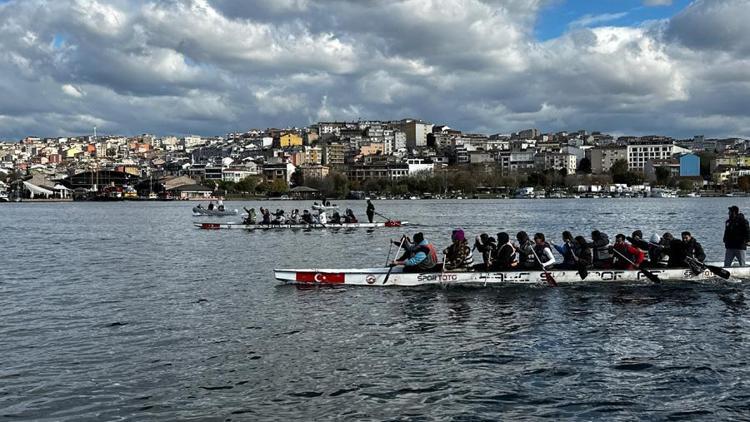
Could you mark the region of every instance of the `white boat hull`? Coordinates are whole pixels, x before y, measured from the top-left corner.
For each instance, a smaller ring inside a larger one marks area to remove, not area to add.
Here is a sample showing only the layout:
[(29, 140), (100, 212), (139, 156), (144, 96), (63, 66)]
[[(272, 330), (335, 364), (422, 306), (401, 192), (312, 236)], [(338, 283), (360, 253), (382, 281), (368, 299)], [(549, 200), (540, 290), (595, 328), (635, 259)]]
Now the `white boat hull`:
[[(428, 285), (446, 285), (477, 286), (515, 284), (547, 284), (547, 279), (543, 271), (472, 272), (403, 273), (401, 267), (394, 267), (386, 282), (387, 268), (341, 269), (274, 269), (274, 275), (277, 280), (291, 284), (321, 284), (375, 286), (401, 286), (410, 287)], [(576, 270), (554, 270), (550, 272), (557, 284), (601, 282), (641, 282), (652, 283), (642, 272), (635, 270), (591, 270), (583, 281)], [(663, 281), (704, 280), (718, 278), (707, 269), (696, 275), (686, 268), (676, 268), (674, 269), (649, 269)], [(750, 278), (750, 267), (732, 267), (726, 268), (734, 278)]]
[(197, 222), (193, 223), (195, 227), (208, 230), (241, 229), (246, 230), (267, 230), (290, 229), (304, 230), (311, 229), (330, 229), (353, 228), (369, 228), (392, 227), (400, 227), (408, 224), (408, 222), (391, 221), (390, 222), (362, 223), (324, 224), (272, 224), (268, 225), (264, 224), (252, 224), (248, 225), (241, 223), (223, 223)]

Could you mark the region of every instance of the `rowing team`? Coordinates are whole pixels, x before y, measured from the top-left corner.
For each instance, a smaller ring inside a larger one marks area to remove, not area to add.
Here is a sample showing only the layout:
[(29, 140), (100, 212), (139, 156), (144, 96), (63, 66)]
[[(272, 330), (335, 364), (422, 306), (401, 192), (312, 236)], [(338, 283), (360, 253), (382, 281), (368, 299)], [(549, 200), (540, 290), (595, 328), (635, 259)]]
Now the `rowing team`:
[[(399, 240), (392, 243), (404, 248), (405, 252), (401, 257), (393, 261), (391, 265), (404, 265), (404, 272), (423, 272), (453, 270), (462, 271), (496, 271), (561, 269), (576, 270), (595, 268), (601, 269), (671, 268), (700, 267), (706, 256), (701, 245), (689, 232), (682, 232), (681, 239), (676, 239), (669, 233), (659, 236), (655, 234), (648, 241), (644, 240), (641, 230), (635, 230), (629, 238), (622, 233), (615, 236), (615, 243), (611, 244), (608, 235), (597, 230), (592, 231), (590, 241), (581, 236), (574, 237), (569, 231), (562, 232), (562, 243), (547, 242), (544, 233), (536, 233), (531, 240), (525, 231), (518, 232), (512, 242), (507, 232), (499, 232), (496, 239), (484, 233), (476, 237), (473, 247), (470, 247), (463, 230), (457, 229), (452, 232), (452, 242), (443, 252), (443, 261), (439, 262), (435, 247), (425, 239), (423, 233), (415, 233), (412, 240), (405, 235)], [(473, 255), (475, 249), (482, 255), (482, 262), (475, 265)], [(553, 252), (553, 248), (563, 258), (559, 263)]]
[(357, 223), (358, 221), (354, 215), (352, 210), (347, 208), (343, 217), (335, 210), (329, 220), (325, 211), (321, 210), (314, 214), (305, 208), (300, 215), (299, 209), (294, 209), (290, 214), (288, 218), (284, 211), (279, 209), (272, 213), (269, 209), (260, 207), (259, 210), (261, 221), (257, 222), (256, 212), (254, 208), (244, 208), (248, 216), (242, 222), (247, 225), (261, 224), (270, 225), (297, 224), (328, 224)]

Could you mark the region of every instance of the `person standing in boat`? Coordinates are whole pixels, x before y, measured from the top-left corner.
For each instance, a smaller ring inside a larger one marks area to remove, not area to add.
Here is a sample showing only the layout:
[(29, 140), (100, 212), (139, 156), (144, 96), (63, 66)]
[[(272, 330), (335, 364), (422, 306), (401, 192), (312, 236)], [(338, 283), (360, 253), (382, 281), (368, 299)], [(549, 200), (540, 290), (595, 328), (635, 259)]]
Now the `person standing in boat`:
[(474, 263), (472, 251), (465, 238), (464, 230), (457, 229), (452, 231), (452, 244), (443, 251), (444, 259), (444, 267), (448, 270), (468, 270), (472, 268)]
[(724, 263), (724, 267), (730, 267), (736, 258), (740, 266), (745, 266), (745, 260), (747, 245), (750, 240), (750, 227), (746, 218), (739, 210), (738, 206), (731, 206), (729, 209), (729, 216), (725, 223), (725, 229), (723, 237), (723, 241), (726, 249)]
[(617, 234), (615, 238), (615, 243), (612, 248), (619, 253), (613, 253), (613, 268), (625, 270), (632, 270), (641, 265), (645, 258), (644, 252), (630, 244), (626, 242), (626, 236), (623, 234)]
[(374, 220), (375, 208), (370, 199), (368, 199), (367, 202), (366, 214), (368, 219), (369, 223), (373, 223)]
[(411, 258), (394, 261), (394, 265), (404, 265), (403, 272), (431, 272), (437, 265), (437, 254), (433, 245), (426, 240), (421, 232), (413, 234), (413, 244), (404, 247)]
[(516, 236), (517, 244), (514, 246), (518, 253), (519, 257), (519, 265), (520, 269), (537, 269), (538, 267), (537, 261), (533, 250), (534, 246), (534, 242), (531, 241), (528, 235), (525, 231), (519, 231)]
[(594, 261), (593, 264), (594, 268), (598, 268), (607, 269), (611, 267), (612, 263), (612, 254), (609, 249), (611, 245), (607, 235), (597, 230), (591, 232), (592, 241), (590, 245), (593, 252), (593, 257)]
[(563, 263), (556, 265), (556, 268), (561, 269), (567, 269), (569, 270), (578, 268), (577, 258), (575, 253), (574, 240), (572, 235), (569, 231), (565, 231), (562, 233), (563, 245), (558, 245), (552, 242), (551, 244), (563, 258)]
[(483, 233), (476, 237), (474, 245), (475, 249), (482, 254), (482, 263), (475, 266), (475, 269), (481, 271), (488, 271), (492, 266), (492, 258), (497, 247), (496, 240), (485, 233)]
[(536, 233), (534, 236), (534, 243), (533, 250), (535, 254), (535, 259), (537, 262), (536, 268), (540, 270), (540, 265), (542, 270), (552, 268), (556, 262), (550, 246), (546, 241), (543, 233)]
[(494, 271), (509, 271), (518, 269), (519, 265), (518, 255), (516, 249), (510, 240), (508, 233), (504, 232), (497, 233), (497, 247), (493, 252), (491, 268)]
[(219, 197), (217, 203), (219, 212), (220, 211), (224, 211), (225, 209), (222, 197)]

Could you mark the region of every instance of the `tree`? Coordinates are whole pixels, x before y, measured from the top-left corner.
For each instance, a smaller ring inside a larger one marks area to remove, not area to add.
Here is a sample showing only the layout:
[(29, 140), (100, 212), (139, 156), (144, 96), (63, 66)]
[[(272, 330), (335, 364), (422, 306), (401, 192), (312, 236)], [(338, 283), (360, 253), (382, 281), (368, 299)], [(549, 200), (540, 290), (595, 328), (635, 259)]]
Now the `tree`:
[(612, 165), (610, 169), (610, 173), (613, 177), (618, 176), (623, 176), (628, 170), (628, 164), (626, 160), (622, 159), (617, 159)]
[(278, 179), (274, 179), (271, 183), (270, 190), (271, 192), (280, 193), (284, 193), (288, 191), (289, 187), (289, 186), (286, 180), (282, 178), (276, 178)]
[(685, 191), (692, 191), (695, 187), (695, 185), (693, 181), (688, 179), (683, 179), (679, 181), (678, 185), (680, 190)]
[(750, 191), (750, 176), (741, 176), (738, 180), (738, 186), (742, 191), (746, 192)]
[(592, 172), (591, 164), (591, 160), (587, 157), (584, 157), (580, 162), (578, 165), (577, 170), (578, 173), (589, 174)]
[(234, 189), (238, 192), (254, 192), (256, 188), (261, 181), (260, 176), (247, 176), (235, 184)]
[(668, 182), (671, 175), (670, 171), (667, 167), (659, 166), (661, 167), (656, 167), (655, 172), (656, 180), (657, 184), (662, 185), (666, 185)]
[(298, 169), (295, 169), (295, 170), (291, 176), (291, 184), (295, 186), (300, 186), (304, 185), (304, 177), (303, 172)]

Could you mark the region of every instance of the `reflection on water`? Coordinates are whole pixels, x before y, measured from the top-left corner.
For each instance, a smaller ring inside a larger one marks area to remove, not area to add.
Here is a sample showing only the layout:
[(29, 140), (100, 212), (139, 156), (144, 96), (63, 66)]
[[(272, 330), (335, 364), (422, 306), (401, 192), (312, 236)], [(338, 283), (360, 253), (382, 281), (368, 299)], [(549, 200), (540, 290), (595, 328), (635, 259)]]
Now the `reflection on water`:
[[(702, 243), (711, 260), (721, 259), (725, 200), (644, 200), (456, 201), (375, 201), (378, 211), (419, 224), (405, 229), (337, 230), (208, 231), (193, 229), (189, 203), (11, 204), (0, 206), (0, 230), (4, 246), (0, 279), (0, 356), (0, 414), (22, 420), (177, 420), (422, 419), (426, 420), (593, 419), (746, 419), (750, 399), (748, 359), (750, 348), (746, 281), (610, 284), (585, 283), (573, 286), (498, 286), (476, 289), (445, 286), (419, 289), (279, 286), (272, 278), (272, 267), (352, 268), (384, 264), (392, 239), (421, 230), (439, 249), (448, 245), (452, 228), (463, 227), (469, 236), (500, 231), (542, 231), (555, 240), (563, 230), (586, 234), (596, 227), (612, 236), (641, 228), (645, 233), (690, 230)], [(271, 208), (305, 208), (301, 202), (261, 203)], [(363, 213), (364, 202), (342, 201), (341, 205)], [(237, 203), (231, 208), (251, 207), (259, 204)]]

